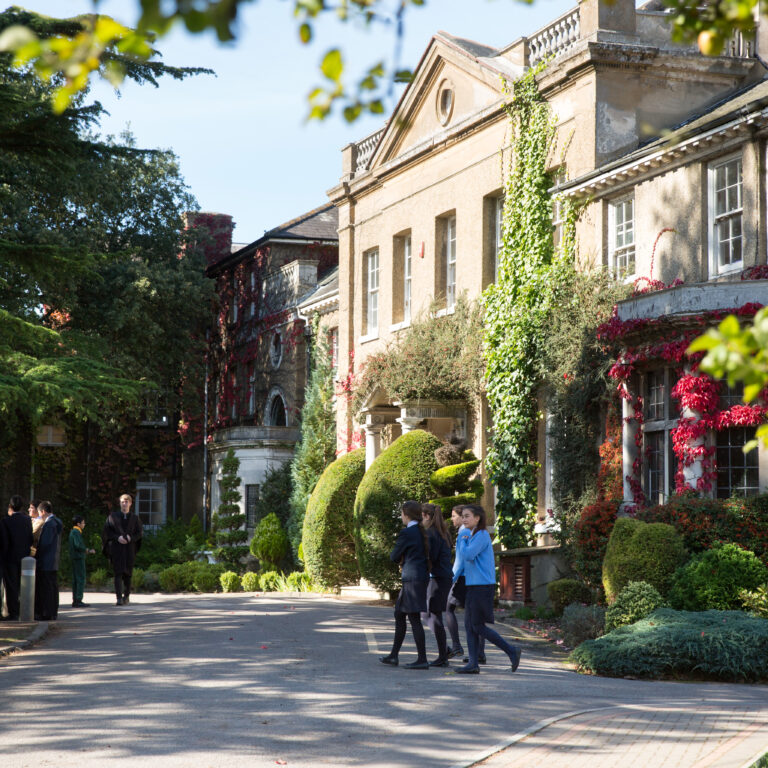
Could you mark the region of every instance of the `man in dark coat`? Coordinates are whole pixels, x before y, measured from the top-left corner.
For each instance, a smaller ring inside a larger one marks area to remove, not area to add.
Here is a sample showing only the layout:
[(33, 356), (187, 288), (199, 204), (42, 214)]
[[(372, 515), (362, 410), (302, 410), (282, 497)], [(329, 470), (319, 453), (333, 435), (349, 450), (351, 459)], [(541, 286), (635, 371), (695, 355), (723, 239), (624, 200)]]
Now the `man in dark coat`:
[(140, 548), (143, 531), (141, 521), (131, 510), (133, 498), (128, 494), (122, 494), (120, 498), (120, 511), (111, 513), (107, 518), (102, 532), (103, 552), (111, 560), (114, 571), (114, 582), (117, 606), (129, 604), (132, 573), (136, 554)]
[(5, 589), (8, 613), (7, 620), (18, 620), (20, 611), (19, 596), (21, 573), (21, 559), (30, 555), (30, 550), (33, 545), (32, 523), (24, 508), (24, 502), (20, 496), (15, 495), (10, 498), (7, 516), (2, 521), (5, 544), (5, 552), (3, 568), (3, 581)]
[(57, 619), (59, 603), (58, 571), (60, 558), (61, 533), (63, 529), (63, 522), (53, 514), (51, 501), (43, 501), (37, 506), (43, 520), (40, 532), (36, 553), (36, 590), (35, 613), (38, 620), (49, 621)]

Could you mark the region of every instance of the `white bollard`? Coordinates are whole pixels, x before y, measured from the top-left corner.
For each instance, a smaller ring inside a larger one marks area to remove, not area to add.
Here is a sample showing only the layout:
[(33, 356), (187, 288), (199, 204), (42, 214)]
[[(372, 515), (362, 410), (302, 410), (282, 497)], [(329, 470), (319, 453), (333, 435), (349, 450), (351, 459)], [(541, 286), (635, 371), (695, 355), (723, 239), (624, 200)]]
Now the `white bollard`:
[(21, 562), (20, 601), (20, 612), (19, 619), (23, 622), (30, 622), (34, 620), (35, 586), (35, 578), (36, 560), (32, 557), (24, 557)]

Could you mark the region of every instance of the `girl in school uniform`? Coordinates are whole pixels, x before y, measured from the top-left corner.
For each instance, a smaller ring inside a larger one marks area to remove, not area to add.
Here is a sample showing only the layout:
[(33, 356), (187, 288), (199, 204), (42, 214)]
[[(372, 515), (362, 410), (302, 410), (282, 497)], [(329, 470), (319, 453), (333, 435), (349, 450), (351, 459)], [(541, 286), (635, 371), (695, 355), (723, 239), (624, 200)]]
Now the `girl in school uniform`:
[(427, 532), (431, 566), (430, 578), (427, 591), (427, 612), (426, 616), (429, 626), (436, 638), (438, 649), (438, 657), (430, 662), (430, 666), (443, 667), (449, 665), (445, 628), (443, 622), (443, 615), (452, 583), (452, 562), (451, 553), (452, 543), (442, 513), (442, 509), (437, 505), (425, 503), (422, 507), (422, 523)]
[(462, 517), (464, 529), (460, 531), (457, 541), (457, 553), (458, 569), (454, 569), (454, 579), (464, 573), (466, 582), (465, 613), (465, 626), (469, 656), (467, 664), (455, 671), (464, 674), (478, 674), (478, 646), (481, 636), (508, 654), (513, 672), (518, 668), (522, 649), (508, 643), (497, 632), (486, 625), (494, 622), (493, 603), (496, 586), (494, 557), (490, 535), (486, 529), (485, 512), (480, 505), (471, 504), (463, 506)]
[(402, 588), (395, 605), (395, 635), (391, 652), (386, 656), (380, 658), (381, 663), (393, 666), (398, 666), (398, 655), (406, 634), (406, 619), (410, 622), (418, 655), (416, 661), (403, 665), (409, 669), (429, 669), (425, 645), (425, 635), (419, 614), (427, 610), (427, 589), (429, 578), (429, 552), (426, 534), (421, 524), (421, 504), (415, 501), (405, 501), (401, 508), (401, 517), (403, 525), (390, 556), (392, 562), (402, 562)]

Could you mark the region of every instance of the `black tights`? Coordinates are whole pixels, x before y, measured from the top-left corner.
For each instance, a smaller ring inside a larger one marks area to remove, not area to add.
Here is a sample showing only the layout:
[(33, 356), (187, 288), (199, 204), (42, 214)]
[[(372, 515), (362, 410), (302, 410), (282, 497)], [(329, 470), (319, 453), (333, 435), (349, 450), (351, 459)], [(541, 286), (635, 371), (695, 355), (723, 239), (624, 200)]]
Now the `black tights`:
[[(455, 613), (457, 605), (449, 601), (444, 616), (444, 623), (450, 634), (452, 642), (452, 649), (462, 649), (457, 618)], [(481, 657), (484, 656), (485, 646), (485, 637), (480, 635), (478, 645), (478, 652)]]
[(443, 613), (438, 613), (428, 612), (426, 616), (429, 628), (435, 636), (438, 649), (438, 655), (440, 659), (447, 659), (447, 648), (446, 633), (443, 621)]
[(397, 657), (406, 635), (406, 617), (410, 621), (412, 632), (416, 646), (418, 655), (417, 662), (426, 662), (425, 635), (419, 612), (405, 614), (397, 609), (394, 614), (395, 618), (395, 634), (390, 657)]

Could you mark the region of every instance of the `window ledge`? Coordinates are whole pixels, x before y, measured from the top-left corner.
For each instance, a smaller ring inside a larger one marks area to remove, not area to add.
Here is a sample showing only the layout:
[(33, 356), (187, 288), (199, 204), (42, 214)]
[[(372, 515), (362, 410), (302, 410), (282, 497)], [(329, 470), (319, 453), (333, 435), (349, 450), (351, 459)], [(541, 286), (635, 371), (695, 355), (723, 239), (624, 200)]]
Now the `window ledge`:
[(411, 323), (410, 320), (404, 320), (402, 322), (390, 325), (389, 330), (391, 332), (398, 331), (409, 327)]
[(378, 331), (368, 334), (359, 337), (359, 343), (364, 343), (379, 339)]
[(441, 309), (435, 313), (435, 317), (442, 317), (447, 315), (451, 315), (455, 313), (455, 305), (450, 307)]
[(731, 275), (740, 272), (744, 270), (744, 264), (743, 260), (726, 267), (721, 268), (715, 273), (714, 277), (720, 277), (726, 275)]

